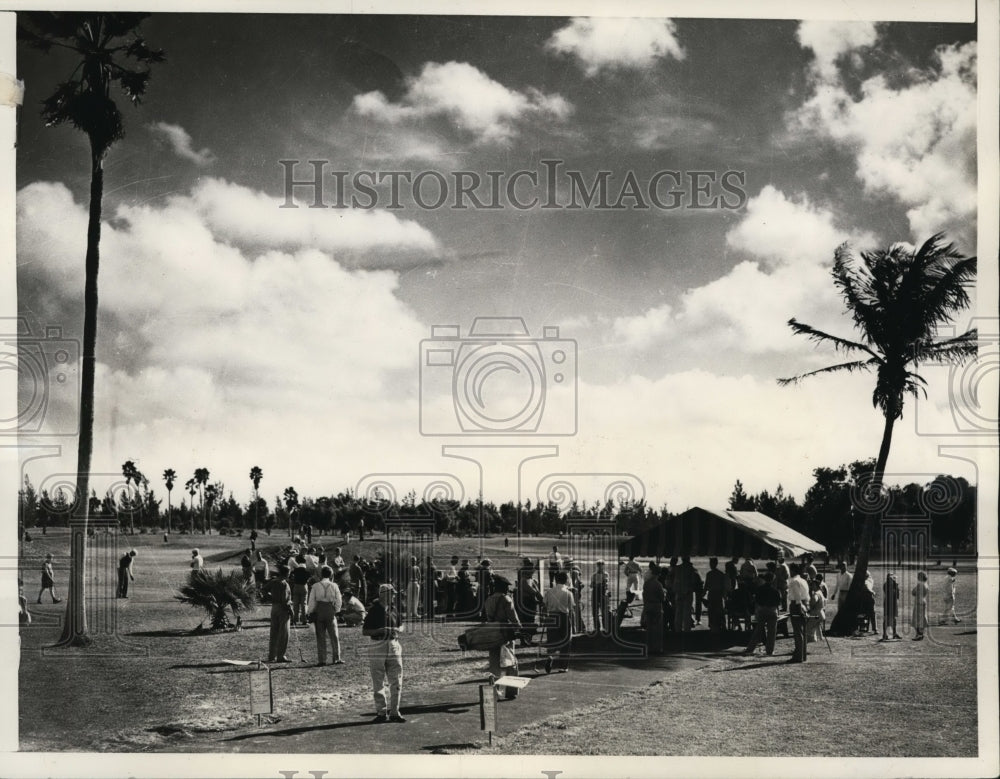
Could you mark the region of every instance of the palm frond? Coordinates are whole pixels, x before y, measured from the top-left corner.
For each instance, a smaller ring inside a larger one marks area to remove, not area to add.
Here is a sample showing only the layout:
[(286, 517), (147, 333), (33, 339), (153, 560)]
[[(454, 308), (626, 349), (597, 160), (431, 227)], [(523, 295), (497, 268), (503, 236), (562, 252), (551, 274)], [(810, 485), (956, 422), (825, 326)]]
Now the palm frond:
[(865, 370), (869, 370), (878, 365), (878, 362), (874, 359), (870, 359), (865, 361), (855, 361), (829, 366), (792, 377), (778, 379), (778, 385), (783, 386), (794, 385), (806, 378), (820, 374), (838, 372), (842, 371), (853, 372)]
[[(877, 342), (880, 331), (879, 302), (871, 293), (871, 273), (862, 273), (857, 267), (846, 241), (835, 250), (834, 263), (831, 272), (835, 286), (839, 289), (847, 304), (847, 308), (856, 326), (867, 340)], [(865, 267), (867, 272), (868, 263)]]
[(805, 335), (809, 340), (819, 343), (832, 343), (836, 350), (847, 352), (864, 351), (877, 360), (882, 359), (874, 351), (865, 344), (835, 336), (798, 321), (793, 318), (788, 321), (789, 326), (796, 334)]
[(977, 274), (978, 263), (976, 257), (959, 257), (955, 262), (939, 270), (932, 278), (932, 285), (925, 295), (924, 304), (925, 316), (935, 324), (943, 324), (952, 321), (956, 312), (969, 306), (970, 300), (968, 289)]
[(914, 362), (948, 363), (961, 364), (971, 358), (975, 358), (978, 353), (978, 330), (974, 328), (959, 336), (942, 341), (921, 344), (914, 352)]

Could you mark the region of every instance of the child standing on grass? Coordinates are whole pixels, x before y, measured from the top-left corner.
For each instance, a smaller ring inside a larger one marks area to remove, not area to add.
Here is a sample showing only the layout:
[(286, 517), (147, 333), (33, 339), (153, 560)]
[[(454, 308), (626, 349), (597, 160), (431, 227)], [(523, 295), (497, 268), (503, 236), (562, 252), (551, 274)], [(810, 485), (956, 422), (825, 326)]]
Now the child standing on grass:
[(56, 597), (54, 587), (54, 576), (52, 564), (53, 557), (51, 553), (46, 554), (41, 573), (41, 588), (38, 595), (37, 603), (41, 604), (42, 600), (42, 594), (48, 589), (53, 603), (58, 603), (62, 600)]

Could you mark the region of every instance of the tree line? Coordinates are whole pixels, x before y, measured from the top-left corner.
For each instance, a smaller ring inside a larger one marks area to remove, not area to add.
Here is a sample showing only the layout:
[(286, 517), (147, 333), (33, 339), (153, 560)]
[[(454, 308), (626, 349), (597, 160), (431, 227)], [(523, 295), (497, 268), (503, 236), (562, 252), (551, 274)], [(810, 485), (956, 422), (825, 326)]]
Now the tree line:
[[(300, 497), (294, 487), (288, 487), (270, 503), (258, 494), (263, 473), (257, 465), (250, 471), (255, 495), (243, 504), (219, 481), (211, 482), (209, 469), (202, 467), (184, 490), (189, 498), (168, 506), (141, 472), (134, 485), (100, 497), (91, 492), (89, 515), (95, 518), (116, 518), (123, 532), (169, 532), (233, 534), (254, 530), (292, 534), (306, 524), (320, 535), (384, 531), (387, 523), (409, 525), (435, 535), (556, 535), (569, 531), (575, 523), (611, 523), (618, 535), (630, 537), (677, 515), (664, 506), (655, 510), (643, 500), (573, 502), (566, 505), (550, 502), (419, 501), (415, 492), (390, 500), (378, 496), (359, 496), (349, 489), (330, 496)], [(825, 545), (832, 557), (851, 559), (856, 552), (867, 506), (858, 500), (865, 480), (872, 472), (873, 459), (813, 469), (814, 481), (800, 502), (780, 486), (749, 494), (740, 480), (735, 483), (726, 507), (735, 511), (758, 511)], [(912, 483), (885, 489), (884, 506), (873, 507), (883, 516), (928, 521), (932, 546), (958, 554), (975, 549), (976, 489), (966, 479), (942, 474), (926, 484)], [(27, 476), (18, 494), (19, 522), (24, 530), (67, 525), (73, 509), (70, 498), (60, 488), (53, 494), (36, 490)]]

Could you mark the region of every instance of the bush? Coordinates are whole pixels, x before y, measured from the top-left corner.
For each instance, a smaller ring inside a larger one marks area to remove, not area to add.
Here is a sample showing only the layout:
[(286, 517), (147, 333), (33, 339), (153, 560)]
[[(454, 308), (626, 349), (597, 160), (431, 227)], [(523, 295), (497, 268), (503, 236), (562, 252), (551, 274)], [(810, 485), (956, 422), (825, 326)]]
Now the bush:
[(253, 580), (246, 581), (241, 571), (232, 571), (225, 574), (221, 568), (213, 572), (206, 570), (191, 570), (188, 583), (181, 588), (175, 598), (196, 608), (203, 609), (212, 620), (211, 630), (229, 629), (233, 626), (226, 613), (227, 608), (231, 610), (238, 624), (241, 620), (240, 615), (243, 610), (253, 610), (256, 605), (256, 595)]

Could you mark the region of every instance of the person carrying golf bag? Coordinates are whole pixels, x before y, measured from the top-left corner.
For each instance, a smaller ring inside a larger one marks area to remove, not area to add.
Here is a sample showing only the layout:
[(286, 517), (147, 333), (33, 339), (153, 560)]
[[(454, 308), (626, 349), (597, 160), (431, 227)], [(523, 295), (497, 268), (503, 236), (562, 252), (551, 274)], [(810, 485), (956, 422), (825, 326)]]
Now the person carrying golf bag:
[[(492, 677), (499, 678), (507, 674), (518, 676), (518, 668), (514, 648), (514, 639), (521, 629), (521, 624), (516, 612), (513, 600), (510, 595), (511, 583), (506, 577), (494, 575), (493, 579), (494, 593), (487, 598), (484, 607), (486, 622), (503, 626), (506, 642), (489, 648), (489, 669)], [(517, 698), (518, 690), (507, 686), (505, 693), (507, 699)]]

